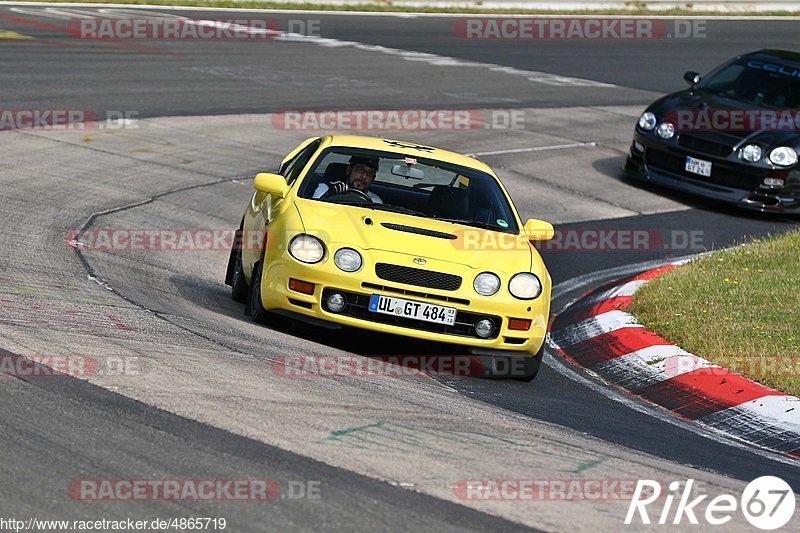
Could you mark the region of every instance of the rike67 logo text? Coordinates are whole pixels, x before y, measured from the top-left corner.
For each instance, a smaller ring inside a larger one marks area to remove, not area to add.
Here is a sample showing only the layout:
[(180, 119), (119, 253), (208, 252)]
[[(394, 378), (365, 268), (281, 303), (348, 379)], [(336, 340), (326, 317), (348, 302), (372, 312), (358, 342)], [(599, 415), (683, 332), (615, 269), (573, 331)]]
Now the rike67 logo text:
[[(714, 527), (729, 523), (737, 513), (741, 512), (751, 525), (762, 530), (775, 530), (788, 524), (794, 513), (796, 503), (794, 494), (789, 484), (776, 476), (762, 476), (750, 482), (745, 488), (740, 498), (725, 493), (708, 500), (709, 494), (693, 494), (694, 480), (689, 478), (681, 489), (681, 483), (675, 480), (668, 485), (668, 491), (663, 498), (663, 507), (658, 511), (653, 504), (662, 498), (662, 488), (659, 482), (651, 480), (639, 480), (637, 484), (625, 518), (625, 525), (640, 523), (648, 525), (654, 522), (661, 525), (669, 523), (676, 525), (688, 522), (693, 525), (699, 524), (698, 516)], [(655, 512), (651, 519), (650, 512)]]

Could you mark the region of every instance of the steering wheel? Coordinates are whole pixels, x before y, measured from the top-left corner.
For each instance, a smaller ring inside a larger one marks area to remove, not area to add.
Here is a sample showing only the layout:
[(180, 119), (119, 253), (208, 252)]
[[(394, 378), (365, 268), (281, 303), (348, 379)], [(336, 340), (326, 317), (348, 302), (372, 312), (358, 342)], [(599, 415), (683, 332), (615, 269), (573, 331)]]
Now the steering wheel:
[(362, 191), (358, 189), (354, 188), (348, 188), (346, 194), (354, 194), (369, 203), (373, 202), (372, 198), (369, 195)]

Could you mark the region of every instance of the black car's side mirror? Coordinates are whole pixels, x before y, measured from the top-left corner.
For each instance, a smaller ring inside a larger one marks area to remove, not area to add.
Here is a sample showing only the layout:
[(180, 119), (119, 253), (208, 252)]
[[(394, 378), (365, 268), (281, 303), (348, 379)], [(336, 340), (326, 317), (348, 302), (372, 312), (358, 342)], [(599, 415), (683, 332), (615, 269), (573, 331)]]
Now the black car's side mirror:
[(701, 76), (698, 72), (692, 71), (688, 71), (683, 75), (683, 79), (691, 86), (695, 85), (701, 81)]

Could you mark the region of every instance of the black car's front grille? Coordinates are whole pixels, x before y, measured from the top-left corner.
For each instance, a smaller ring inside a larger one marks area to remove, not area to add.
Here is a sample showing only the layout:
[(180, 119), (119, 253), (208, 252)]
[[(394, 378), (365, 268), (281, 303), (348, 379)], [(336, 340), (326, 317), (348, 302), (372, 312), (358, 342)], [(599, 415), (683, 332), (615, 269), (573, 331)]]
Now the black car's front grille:
[(729, 156), (740, 139), (733, 137), (719, 135), (707, 136), (697, 133), (681, 133), (678, 137), (678, 144), (683, 147), (687, 148), (710, 155), (724, 157)]
[(654, 167), (680, 174), (685, 174), (685, 157), (680, 155), (650, 149), (646, 152), (645, 161), (648, 165)]
[(497, 316), (476, 314), (458, 310), (456, 314), (455, 322), (452, 326), (443, 324), (369, 311), (370, 295), (359, 294), (328, 288), (323, 291), (322, 299), (324, 303), (331, 292), (337, 292), (344, 295), (346, 302), (344, 310), (338, 314), (362, 320), (404, 327), (411, 329), (443, 334), (474, 338), (480, 338), (475, 333), (474, 325), (478, 320), (486, 318), (491, 319), (495, 325), (495, 331), (489, 339), (496, 338), (499, 332), (502, 319)]
[(375, 268), (377, 277), (385, 280), (404, 284), (432, 288), (442, 290), (454, 291), (459, 289), (462, 279), (460, 276), (444, 273), (408, 267), (383, 263), (377, 263)]
[(728, 187), (749, 190), (756, 189), (769, 171), (753, 168), (736, 168), (716, 162), (712, 163), (711, 176), (707, 177), (685, 171), (686, 155), (661, 151), (652, 149), (648, 149), (645, 155), (645, 161), (649, 166), (682, 176), (714, 185), (720, 185)]

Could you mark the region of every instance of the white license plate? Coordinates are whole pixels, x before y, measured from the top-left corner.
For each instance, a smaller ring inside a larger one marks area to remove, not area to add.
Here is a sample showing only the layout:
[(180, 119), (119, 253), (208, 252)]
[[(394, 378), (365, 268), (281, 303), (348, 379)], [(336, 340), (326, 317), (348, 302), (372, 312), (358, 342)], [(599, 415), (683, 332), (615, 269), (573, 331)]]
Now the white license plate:
[(703, 160), (694, 158), (686, 155), (685, 166), (685, 170), (692, 173), (707, 177), (711, 176), (712, 163), (708, 161)]
[(376, 294), (372, 294), (370, 299), (369, 310), (373, 312), (421, 320), (436, 323), (451, 325), (455, 324), (456, 312), (457, 310), (454, 308), (413, 301)]

